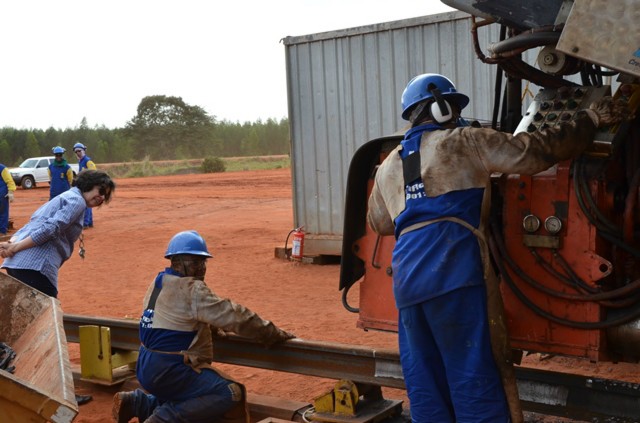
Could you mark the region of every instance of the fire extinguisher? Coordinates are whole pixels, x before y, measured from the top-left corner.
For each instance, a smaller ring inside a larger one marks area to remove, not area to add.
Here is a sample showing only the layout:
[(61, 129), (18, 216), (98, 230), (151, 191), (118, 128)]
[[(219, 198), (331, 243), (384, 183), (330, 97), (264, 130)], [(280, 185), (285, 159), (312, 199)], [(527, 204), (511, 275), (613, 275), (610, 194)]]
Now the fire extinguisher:
[(305, 234), (302, 227), (298, 227), (292, 231), (292, 240), (291, 259), (301, 261), (303, 257), (304, 240)]

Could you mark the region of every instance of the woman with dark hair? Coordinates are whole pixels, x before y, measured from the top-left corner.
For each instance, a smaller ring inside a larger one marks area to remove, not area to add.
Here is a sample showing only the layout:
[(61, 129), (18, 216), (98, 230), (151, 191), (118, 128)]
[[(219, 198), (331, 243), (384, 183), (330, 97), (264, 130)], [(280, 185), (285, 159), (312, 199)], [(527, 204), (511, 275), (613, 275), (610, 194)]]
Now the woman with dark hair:
[(69, 259), (73, 251), (73, 245), (82, 233), (84, 212), (87, 207), (92, 208), (110, 202), (116, 185), (106, 172), (95, 170), (85, 170), (79, 173), (75, 186), (52, 199), (37, 210), (31, 217), (30, 221), (24, 226), (7, 242), (0, 243), (0, 257), (6, 258), (1, 267), (6, 269), (9, 275), (50, 296), (57, 297), (58, 291), (58, 271), (64, 262)]
[[(55, 197), (40, 207), (31, 217), (30, 221), (24, 226), (7, 242), (0, 243), (0, 257), (6, 258), (1, 266), (11, 276), (49, 296), (57, 298), (58, 290), (58, 272), (63, 263), (71, 257), (74, 243), (81, 236), (85, 209), (99, 206), (110, 201), (116, 187), (115, 183), (105, 172), (96, 170), (85, 170), (79, 173), (75, 186)], [(93, 398), (89, 395), (75, 395), (77, 404), (85, 404)], [(84, 254), (81, 246), (80, 254)]]

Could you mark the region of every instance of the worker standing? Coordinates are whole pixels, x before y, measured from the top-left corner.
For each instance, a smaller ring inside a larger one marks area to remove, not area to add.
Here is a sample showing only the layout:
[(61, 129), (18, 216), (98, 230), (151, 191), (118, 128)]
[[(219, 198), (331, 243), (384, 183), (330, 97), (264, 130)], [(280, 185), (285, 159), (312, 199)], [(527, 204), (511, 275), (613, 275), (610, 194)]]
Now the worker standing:
[[(79, 167), (78, 172), (80, 172), (84, 169), (96, 170), (96, 165), (86, 153), (87, 148), (82, 142), (78, 142), (72, 146), (78, 160), (78, 165)], [(85, 211), (83, 223), (83, 228), (93, 228), (93, 218), (92, 209), (88, 207)]]
[(8, 229), (9, 215), (9, 204), (13, 202), (16, 185), (7, 167), (0, 163), (0, 234), (6, 235)]
[[(58, 298), (58, 275), (60, 267), (71, 257), (75, 242), (81, 236), (83, 215), (86, 207), (98, 207), (105, 203), (109, 203), (116, 185), (106, 173), (99, 171), (86, 171), (79, 175), (75, 186), (49, 201), (36, 210), (31, 217), (29, 222), (16, 232), (9, 242), (0, 242), (0, 255), (4, 260), (1, 266), (11, 276), (51, 297)], [(76, 395), (76, 402), (83, 405), (92, 399), (91, 395)], [(81, 245), (81, 255), (84, 254)]]
[(558, 126), (530, 133), (509, 134), (490, 129), (466, 126), (460, 115), (470, 99), (458, 91), (448, 78), (437, 74), (423, 74), (411, 79), (401, 96), (402, 118), (412, 123), (400, 145), (390, 153), (377, 170), (374, 186), (369, 199), (367, 219), (372, 229), (380, 235), (394, 235), (396, 239), (392, 260), (394, 297), (399, 313), (399, 344), (401, 361), (413, 422), (515, 422), (523, 422), (512, 365), (499, 350), (502, 346), (510, 351), (506, 326), (495, 327), (503, 315), (502, 301), (488, 302), (488, 298), (500, 297), (488, 258), (484, 232), (491, 173), (495, 172), (532, 175), (579, 154), (591, 144), (597, 128), (619, 122), (628, 116), (625, 106), (606, 98), (591, 105), (591, 109), (578, 112), (573, 120)]
[(55, 158), (53, 163), (49, 165), (48, 170), (50, 181), (50, 200), (71, 188), (73, 181), (73, 171), (64, 157), (65, 149), (59, 146), (55, 146), (52, 150)]
[(213, 355), (211, 329), (233, 332), (241, 336), (254, 339), (268, 346), (295, 337), (240, 304), (219, 297), (205, 284), (204, 279), (207, 270), (206, 261), (212, 257), (208, 250), (204, 239), (195, 231), (184, 231), (175, 235), (169, 243), (165, 255), (172, 265), (159, 273), (148, 289), (143, 302), (143, 311), (140, 321), (140, 348), (136, 371), (138, 380), (145, 391), (119, 392), (114, 396), (113, 416), (117, 423), (126, 423), (134, 417), (145, 423), (175, 422), (192, 423), (223, 421), (247, 423), (246, 394), (243, 386), (212, 367)]

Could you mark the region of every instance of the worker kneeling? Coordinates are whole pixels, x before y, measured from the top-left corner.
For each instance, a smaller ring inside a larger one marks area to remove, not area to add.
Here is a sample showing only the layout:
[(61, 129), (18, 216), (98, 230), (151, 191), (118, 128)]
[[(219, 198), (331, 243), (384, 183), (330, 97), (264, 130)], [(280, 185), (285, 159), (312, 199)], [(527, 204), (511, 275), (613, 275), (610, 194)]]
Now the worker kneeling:
[(148, 289), (143, 302), (143, 312), (140, 322), (140, 346), (137, 373), (138, 381), (147, 393), (139, 389), (132, 392), (119, 392), (114, 396), (113, 417), (119, 423), (124, 423), (135, 417), (141, 422), (153, 423), (162, 422), (183, 423), (214, 422), (223, 418), (227, 421), (248, 422), (244, 387), (211, 367), (213, 356), (211, 328), (235, 333), (241, 336), (254, 339), (268, 346), (294, 337), (240, 304), (218, 297), (204, 282), (207, 259), (212, 257), (203, 238), (196, 231), (186, 231), (176, 234), (170, 241), (164, 258), (171, 259), (171, 266), (160, 272)]

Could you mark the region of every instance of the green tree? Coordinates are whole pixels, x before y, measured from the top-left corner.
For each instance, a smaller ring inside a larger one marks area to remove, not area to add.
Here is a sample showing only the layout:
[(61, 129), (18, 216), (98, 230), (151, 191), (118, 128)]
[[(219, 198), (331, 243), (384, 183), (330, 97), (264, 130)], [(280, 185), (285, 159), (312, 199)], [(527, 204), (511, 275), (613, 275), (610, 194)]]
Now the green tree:
[[(3, 161), (9, 159), (11, 156), (11, 149), (7, 140), (6, 139), (2, 139), (1, 141), (0, 139), (0, 157), (1, 157)], [(12, 162), (0, 162), (1, 163), (5, 165), (10, 167), (14, 165), (14, 163)]]
[(54, 128), (50, 126), (44, 133), (42, 139), (42, 147), (44, 151), (48, 151), (47, 155), (54, 146), (64, 144), (62, 137), (62, 133)]
[(41, 156), (40, 147), (36, 138), (34, 134), (30, 131), (27, 135), (25, 145), (24, 153), (25, 157)]
[(197, 155), (211, 137), (215, 123), (215, 119), (207, 114), (201, 107), (189, 105), (183, 101), (181, 97), (173, 97), (161, 95), (144, 97), (138, 106), (136, 116), (126, 124), (126, 134), (132, 137), (136, 143), (136, 155), (149, 156), (156, 159), (176, 158), (173, 154), (179, 144), (186, 148), (181, 148), (182, 154)]
[(259, 155), (260, 147), (260, 138), (258, 135), (256, 128), (251, 128), (242, 140), (241, 145), (243, 155)]
[(132, 161), (134, 158), (133, 145), (133, 141), (129, 138), (124, 137), (120, 133), (116, 133), (112, 141), (109, 145), (109, 149), (108, 160), (104, 162), (123, 162)]
[(108, 148), (108, 144), (105, 140), (100, 140), (92, 151), (91, 159), (95, 163), (102, 162), (106, 162)]

